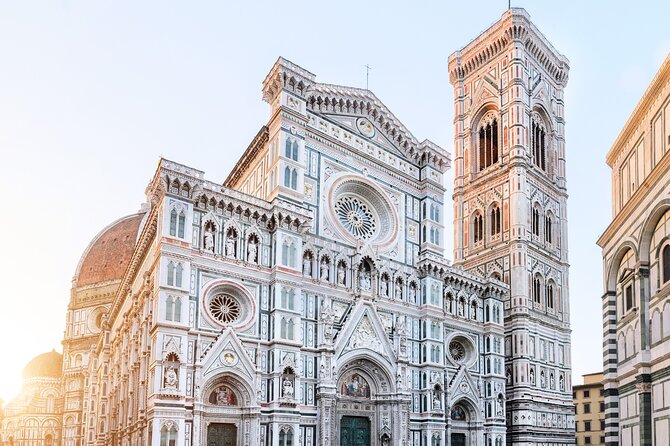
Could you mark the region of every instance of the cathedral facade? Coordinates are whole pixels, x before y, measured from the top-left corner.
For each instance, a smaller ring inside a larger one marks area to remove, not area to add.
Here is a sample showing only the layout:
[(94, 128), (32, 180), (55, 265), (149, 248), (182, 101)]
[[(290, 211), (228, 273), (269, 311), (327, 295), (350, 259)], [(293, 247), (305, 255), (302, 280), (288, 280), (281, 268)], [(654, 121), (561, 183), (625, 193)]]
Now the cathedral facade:
[(562, 89), (567, 81), (568, 61), (553, 49), (521, 9), (510, 9), (488, 30), (448, 60), (456, 96), (454, 265), (445, 259), (445, 173), (452, 165), (450, 153), (430, 141), (417, 139), (370, 90), (316, 82), (316, 75), (280, 57), (261, 85), (270, 115), (222, 185), (209, 181), (201, 170), (162, 158), (146, 190), (146, 203), (138, 213), (116, 220), (96, 236), (82, 256), (74, 276), (63, 344), (62, 387), (62, 434), (53, 445), (258, 446), (479, 446), (574, 444), (574, 419), (571, 403)]

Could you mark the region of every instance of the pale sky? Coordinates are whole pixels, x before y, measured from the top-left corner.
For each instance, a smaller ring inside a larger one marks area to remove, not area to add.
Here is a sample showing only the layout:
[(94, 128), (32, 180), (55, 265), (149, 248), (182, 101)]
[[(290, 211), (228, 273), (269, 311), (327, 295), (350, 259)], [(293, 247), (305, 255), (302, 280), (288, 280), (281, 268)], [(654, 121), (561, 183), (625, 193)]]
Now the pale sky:
[[(0, 398), (9, 399), (19, 390), (21, 370), (32, 357), (55, 348), (60, 351), (72, 276), (80, 256), (92, 237), (110, 222), (138, 210), (160, 155), (205, 171), (208, 179), (221, 183), (268, 116), (268, 107), (261, 99), (261, 82), (280, 54), (316, 74), (319, 82), (365, 87), (365, 64), (371, 65), (370, 88), (419, 139), (428, 138), (450, 151), (453, 145), (453, 94), (447, 74), (447, 57), (500, 18), (507, 1), (456, 1), (220, 2), (99, 2), (59, 0), (0, 2), (0, 189), (5, 196), (0, 228), (4, 240), (0, 260), (3, 295), (0, 310)], [(580, 375), (602, 369), (602, 325), (601, 321), (602, 267), (600, 251), (595, 242), (610, 220), (610, 178), (604, 156), (670, 48), (667, 19), (670, 15), (670, 2), (623, 2), (601, 1), (513, 1), (513, 6), (525, 6), (537, 26), (571, 62), (570, 79), (565, 95), (569, 201), (570, 287), (572, 310), (574, 383), (582, 382)], [(452, 176), (447, 177), (447, 210), (451, 212)], [(450, 225), (445, 240), (453, 240)], [(451, 244), (445, 252), (452, 259)]]

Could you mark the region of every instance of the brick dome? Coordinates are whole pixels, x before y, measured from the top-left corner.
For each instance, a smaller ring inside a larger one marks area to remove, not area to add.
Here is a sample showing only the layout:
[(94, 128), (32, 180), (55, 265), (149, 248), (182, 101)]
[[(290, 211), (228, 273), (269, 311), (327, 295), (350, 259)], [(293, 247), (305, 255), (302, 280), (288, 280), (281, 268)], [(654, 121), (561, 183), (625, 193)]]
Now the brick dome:
[(145, 213), (143, 212), (124, 217), (114, 222), (101, 231), (91, 242), (82, 256), (76, 271), (74, 281), (74, 286), (79, 287), (121, 279), (130, 260), (135, 246), (140, 225)]
[(32, 359), (23, 370), (22, 375), (23, 379), (38, 378), (57, 378), (61, 377), (62, 371), (62, 355), (54, 350), (53, 351), (41, 354)]

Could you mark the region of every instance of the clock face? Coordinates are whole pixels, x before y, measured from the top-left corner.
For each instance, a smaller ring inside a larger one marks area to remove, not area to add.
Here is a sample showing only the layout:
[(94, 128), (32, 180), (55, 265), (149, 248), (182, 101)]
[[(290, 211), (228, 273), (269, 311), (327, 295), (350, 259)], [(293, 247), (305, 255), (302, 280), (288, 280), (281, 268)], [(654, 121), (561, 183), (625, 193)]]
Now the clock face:
[(373, 137), (375, 133), (375, 129), (373, 125), (368, 119), (364, 118), (359, 118), (356, 123), (357, 123), (357, 127), (358, 129), (364, 136), (369, 137)]

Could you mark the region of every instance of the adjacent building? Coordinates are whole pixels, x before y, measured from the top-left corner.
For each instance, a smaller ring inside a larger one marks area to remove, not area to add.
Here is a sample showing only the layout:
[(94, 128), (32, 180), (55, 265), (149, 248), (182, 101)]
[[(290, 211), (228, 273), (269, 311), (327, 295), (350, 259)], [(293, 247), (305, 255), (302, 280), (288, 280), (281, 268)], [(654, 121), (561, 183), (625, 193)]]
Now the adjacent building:
[(574, 415), (571, 384), (570, 311), (568, 288), (567, 201), (564, 90), (568, 81), (569, 64), (567, 58), (558, 52), (533, 24), (524, 9), (512, 8), (494, 25), (449, 58), (449, 69), (455, 97), (454, 188), (454, 264), (482, 277), (490, 277), (510, 283), (510, 296), (505, 302), (505, 372), (507, 383), (507, 436), (510, 444), (535, 445), (574, 444)]
[(53, 351), (39, 355), (31, 360), (22, 371), (22, 386), (18, 395), (7, 404), (0, 413), (0, 445), (15, 446), (54, 446), (61, 445), (63, 410), (62, 357), (60, 353)]
[(604, 391), (602, 382), (603, 374), (600, 372), (596, 373), (583, 375), (583, 384), (573, 386), (573, 397), (575, 406), (576, 445), (588, 445), (605, 446), (605, 441), (604, 433), (605, 423), (604, 418), (605, 414)]
[(606, 161), (612, 172), (612, 221), (598, 241), (603, 253), (604, 293), (602, 297), (604, 329), (604, 381), (606, 418), (605, 431), (606, 445), (667, 445), (670, 434), (670, 267), (670, 149), (670, 56), (667, 57), (639, 102), (607, 155)]

